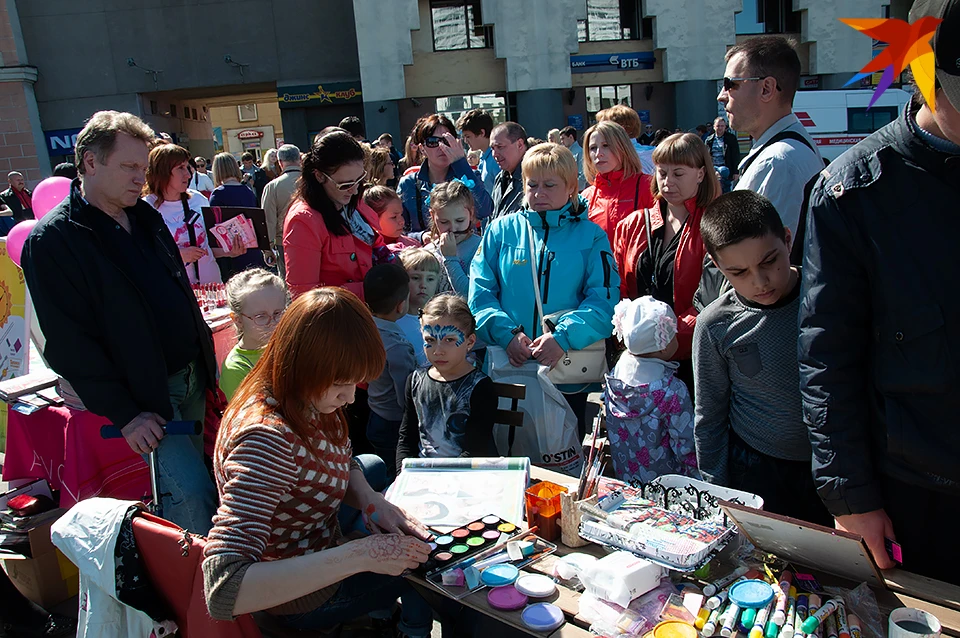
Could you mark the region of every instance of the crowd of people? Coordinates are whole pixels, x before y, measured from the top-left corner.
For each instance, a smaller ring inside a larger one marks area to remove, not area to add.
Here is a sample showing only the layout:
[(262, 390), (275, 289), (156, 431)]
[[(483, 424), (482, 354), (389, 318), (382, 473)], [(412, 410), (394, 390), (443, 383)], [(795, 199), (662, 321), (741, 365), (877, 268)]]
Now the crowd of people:
[[(209, 179), (204, 160), (163, 142), (137, 116), (114, 112), (95, 113), (76, 140), (78, 177), (69, 198), (36, 225), (24, 248), (23, 269), (47, 343), (43, 354), (92, 410), (117, 424), (136, 453), (157, 453), (167, 518), (208, 538), (203, 566), (209, 612), (219, 619), (265, 609), (293, 628), (325, 628), (403, 600), (400, 630), (407, 636), (429, 636), (432, 612), (450, 612), (399, 577), (427, 557), (429, 533), (418, 521), (385, 500), (381, 492), (409, 457), (496, 456), (492, 412), (497, 402), (485, 362), (496, 347), (518, 368), (532, 361), (551, 369), (571, 353), (604, 341), (610, 372), (591, 383), (558, 385), (585, 434), (587, 393), (602, 389), (614, 472), (624, 480), (645, 482), (665, 473), (679, 473), (760, 495), (768, 510), (862, 534), (879, 567), (891, 567), (883, 539), (900, 539), (909, 570), (954, 582), (954, 551), (927, 542), (938, 517), (958, 502), (957, 439), (952, 428), (953, 301), (944, 283), (952, 229), (919, 238), (901, 214), (910, 207), (933, 209), (955, 202), (960, 141), (960, 93), (954, 72), (939, 66), (935, 109), (918, 94), (898, 119), (824, 169), (824, 161), (790, 108), (800, 77), (799, 57), (786, 39), (754, 38), (728, 50), (720, 101), (729, 117), (698, 133), (656, 133), (627, 106), (610, 107), (581, 136), (571, 127), (549, 131), (549, 143), (531, 139), (522, 126), (474, 109), (454, 123), (440, 113), (419, 119), (399, 156), (386, 133), (370, 146), (356, 117), (319, 132), (306, 154), (287, 144), (255, 166), (252, 157), (215, 156)], [(198, 210), (213, 206), (263, 206), (274, 251), (213, 248)], [(240, 341), (217, 371), (211, 337), (189, 283), (223, 280)], [(164, 436), (167, 420), (202, 420), (207, 391), (220, 386), (229, 398), (208, 474), (200, 437)], [(753, 137), (753, 148), (742, 160), (731, 128)], [(342, 542), (341, 536), (358, 527), (377, 533)], [(954, 36), (939, 33), (934, 50)]]

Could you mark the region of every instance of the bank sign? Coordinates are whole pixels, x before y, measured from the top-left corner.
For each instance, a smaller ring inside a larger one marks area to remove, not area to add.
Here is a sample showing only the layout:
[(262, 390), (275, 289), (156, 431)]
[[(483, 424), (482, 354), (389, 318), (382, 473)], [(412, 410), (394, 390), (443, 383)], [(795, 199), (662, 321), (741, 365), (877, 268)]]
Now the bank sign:
[(47, 146), (48, 153), (53, 156), (64, 156), (73, 154), (77, 136), (81, 132), (82, 128), (73, 128), (71, 129), (66, 129), (43, 131)]
[(646, 70), (653, 69), (655, 65), (655, 56), (653, 52), (641, 52), (583, 55), (570, 55), (571, 73), (588, 73), (613, 71)]
[(326, 104), (338, 104), (362, 102), (360, 82), (342, 82), (340, 83), (327, 83), (315, 85), (301, 85), (281, 87), (277, 88), (278, 101), (281, 108), (292, 108), (308, 106), (320, 106)]

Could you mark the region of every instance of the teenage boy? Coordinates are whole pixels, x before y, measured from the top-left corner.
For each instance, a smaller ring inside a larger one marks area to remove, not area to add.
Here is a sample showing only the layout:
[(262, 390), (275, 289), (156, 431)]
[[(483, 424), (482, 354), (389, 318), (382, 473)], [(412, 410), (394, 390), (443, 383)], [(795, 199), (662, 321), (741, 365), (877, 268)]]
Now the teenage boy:
[(367, 425), (367, 439), (376, 453), (385, 462), (389, 479), (395, 476), (395, 460), (400, 428), (405, 408), (405, 387), (408, 376), (417, 367), (412, 344), (405, 337), (403, 331), (397, 324), (397, 320), (407, 315), (410, 278), (405, 269), (396, 263), (376, 265), (366, 274), (363, 284), (365, 300), (372, 313), (386, 353), (386, 364), (380, 376), (368, 385), (369, 419)]
[(461, 132), (462, 140), (466, 142), (470, 149), (481, 152), (478, 170), (487, 193), (492, 194), (495, 181), (501, 169), (493, 156), (490, 146), (490, 136), (494, 125), (492, 117), (485, 109), (473, 109), (462, 115), (457, 121), (456, 126)]
[(764, 499), (764, 510), (830, 526), (831, 519), (815, 491), (811, 470), (811, 448), (801, 410), (797, 349), (800, 284), (799, 270), (789, 264), (791, 234), (769, 200), (751, 191), (734, 191), (709, 203), (701, 219), (700, 230), (707, 253), (733, 287), (699, 314), (694, 334), (693, 351), (695, 386), (695, 435), (699, 468), (707, 481), (752, 493)]
[(419, 317), (419, 313), (429, 300), (436, 295), (440, 278), (441, 265), (432, 252), (423, 248), (407, 248), (399, 253), (399, 258), (409, 277), (409, 301), (407, 314), (398, 319), (397, 323), (406, 338), (413, 346), (418, 366), (425, 366), (429, 364), (425, 352)]

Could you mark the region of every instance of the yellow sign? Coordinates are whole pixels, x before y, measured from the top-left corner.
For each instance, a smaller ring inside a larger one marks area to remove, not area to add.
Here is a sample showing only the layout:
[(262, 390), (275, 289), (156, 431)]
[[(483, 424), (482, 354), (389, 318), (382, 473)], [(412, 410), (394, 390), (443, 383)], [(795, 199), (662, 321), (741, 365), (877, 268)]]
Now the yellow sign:
[[(22, 270), (14, 264), (7, 254), (5, 239), (0, 238), (0, 380), (5, 380), (24, 374), (29, 360), (29, 335), (26, 317), (26, 288)], [(0, 412), (0, 451), (4, 450), (7, 419), (7, 410), (3, 408)]]

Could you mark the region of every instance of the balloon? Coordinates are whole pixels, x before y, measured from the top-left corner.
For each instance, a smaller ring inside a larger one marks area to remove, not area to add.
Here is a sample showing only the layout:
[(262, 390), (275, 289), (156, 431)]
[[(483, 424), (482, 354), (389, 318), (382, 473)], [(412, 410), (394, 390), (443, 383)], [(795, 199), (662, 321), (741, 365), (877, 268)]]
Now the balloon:
[(72, 181), (67, 178), (58, 176), (48, 178), (40, 182), (32, 193), (32, 206), (35, 219), (40, 219), (69, 195)]
[(15, 225), (9, 232), (6, 239), (7, 243), (7, 252), (11, 260), (19, 267), (21, 266), (21, 257), (23, 248), (27, 238), (37, 222), (36, 220), (25, 220)]

